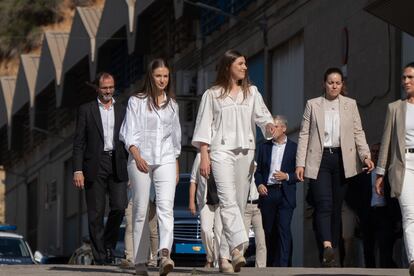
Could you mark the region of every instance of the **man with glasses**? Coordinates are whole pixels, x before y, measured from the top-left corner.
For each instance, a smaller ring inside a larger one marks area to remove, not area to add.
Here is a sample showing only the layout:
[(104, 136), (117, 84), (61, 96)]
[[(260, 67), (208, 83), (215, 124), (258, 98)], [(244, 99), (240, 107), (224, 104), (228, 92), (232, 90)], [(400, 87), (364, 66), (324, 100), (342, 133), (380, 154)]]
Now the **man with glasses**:
[[(126, 108), (115, 101), (113, 97), (115, 81), (113, 76), (108, 73), (100, 73), (97, 77), (96, 87), (98, 98), (79, 107), (73, 147), (73, 183), (76, 188), (85, 190), (87, 208), (89, 232), (95, 264), (100, 265), (114, 264), (113, 251), (118, 240), (119, 228), (124, 216), (124, 211), (127, 206), (127, 154), (122, 143), (119, 139), (119, 130), (125, 115)], [(107, 194), (109, 199), (110, 211), (104, 228), (104, 219)]]

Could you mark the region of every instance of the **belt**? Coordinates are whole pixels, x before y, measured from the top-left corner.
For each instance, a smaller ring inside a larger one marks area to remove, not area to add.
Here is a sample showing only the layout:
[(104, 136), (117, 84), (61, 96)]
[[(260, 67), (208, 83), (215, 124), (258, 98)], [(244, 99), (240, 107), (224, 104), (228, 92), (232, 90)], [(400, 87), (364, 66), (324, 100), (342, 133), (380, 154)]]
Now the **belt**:
[(250, 204), (258, 204), (259, 202), (259, 200), (257, 199), (255, 200), (247, 200), (247, 203)]
[(405, 151), (405, 153), (414, 153), (414, 148), (406, 148)]
[(275, 184), (271, 184), (269, 185), (268, 183), (267, 188), (281, 189), (282, 188), (282, 184), (281, 183), (277, 183)]
[(102, 151), (102, 154), (105, 155), (112, 157), (113, 153), (113, 151)]
[(339, 147), (324, 147), (323, 150), (325, 152), (329, 152), (331, 154), (335, 153), (339, 153), (341, 152), (341, 148)]

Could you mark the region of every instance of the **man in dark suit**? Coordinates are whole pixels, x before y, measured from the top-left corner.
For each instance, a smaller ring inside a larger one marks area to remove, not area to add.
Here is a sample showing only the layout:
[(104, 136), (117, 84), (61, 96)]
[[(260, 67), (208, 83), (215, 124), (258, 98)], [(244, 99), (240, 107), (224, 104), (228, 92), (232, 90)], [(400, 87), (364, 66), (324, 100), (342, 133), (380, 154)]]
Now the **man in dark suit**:
[(274, 121), (276, 132), (273, 139), (264, 143), (259, 146), (257, 154), (257, 169), (255, 175), (255, 182), (260, 195), (259, 202), (259, 206), (261, 210), (265, 235), (267, 251), (267, 266), (288, 267), (292, 249), (292, 237), (290, 227), (294, 209), (296, 206), (296, 185), (297, 179), (295, 173), (297, 144), (287, 138), (286, 134), (287, 126), (287, 121), (285, 117), (279, 115), (274, 117)]
[[(107, 73), (100, 73), (97, 78), (97, 99), (79, 106), (73, 149), (73, 184), (80, 189), (85, 189), (88, 219), (89, 232), (95, 264), (103, 265), (113, 263), (113, 250), (118, 239), (119, 228), (124, 216), (124, 211), (127, 206), (127, 154), (123, 144), (119, 139), (119, 130), (125, 115), (125, 107), (114, 101), (113, 96), (115, 83), (113, 76)], [(110, 211), (104, 228), (104, 219), (107, 193), (108, 194)]]

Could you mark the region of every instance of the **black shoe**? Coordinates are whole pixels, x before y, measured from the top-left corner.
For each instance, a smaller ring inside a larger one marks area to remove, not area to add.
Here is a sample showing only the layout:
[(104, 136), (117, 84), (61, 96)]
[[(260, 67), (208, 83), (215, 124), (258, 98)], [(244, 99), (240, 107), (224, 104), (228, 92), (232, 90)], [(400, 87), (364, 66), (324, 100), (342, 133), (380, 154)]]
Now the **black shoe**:
[(106, 261), (102, 260), (94, 260), (93, 263), (94, 265), (98, 265), (101, 266), (106, 265)]
[(113, 265), (115, 262), (115, 258), (114, 258), (112, 249), (108, 248), (106, 249), (105, 250), (105, 264), (108, 265)]
[(335, 255), (335, 250), (331, 247), (325, 247), (323, 252), (323, 256), (322, 265), (324, 267), (334, 267), (336, 266)]

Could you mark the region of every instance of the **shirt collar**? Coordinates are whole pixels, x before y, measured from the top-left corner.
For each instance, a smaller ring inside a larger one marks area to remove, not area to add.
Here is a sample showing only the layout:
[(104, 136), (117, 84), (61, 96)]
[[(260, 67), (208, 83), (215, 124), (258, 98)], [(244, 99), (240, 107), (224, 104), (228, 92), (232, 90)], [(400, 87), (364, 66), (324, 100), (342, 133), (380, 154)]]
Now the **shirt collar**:
[(285, 136), (285, 138), (282, 143), (279, 143), (274, 140), (272, 140), (272, 143), (277, 146), (281, 146), (286, 144), (287, 142), (287, 136)]
[[(104, 107), (104, 104), (100, 101), (99, 97), (97, 97), (97, 101), (99, 106)], [(112, 97), (111, 107), (112, 106), (114, 105), (116, 101), (115, 102), (115, 98)]]

